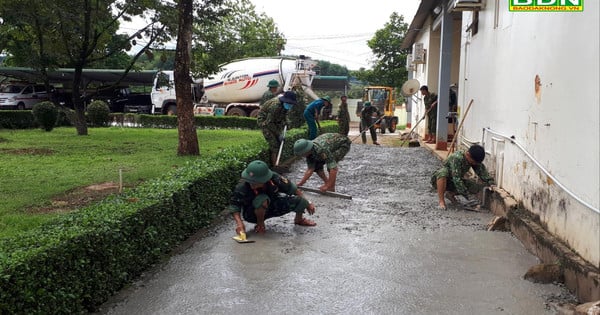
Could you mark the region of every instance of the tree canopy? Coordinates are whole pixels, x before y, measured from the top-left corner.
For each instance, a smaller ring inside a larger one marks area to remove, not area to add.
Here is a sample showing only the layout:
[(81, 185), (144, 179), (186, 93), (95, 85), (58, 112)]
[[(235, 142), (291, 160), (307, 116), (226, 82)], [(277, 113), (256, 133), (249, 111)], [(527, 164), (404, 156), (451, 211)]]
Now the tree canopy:
[(367, 42), (374, 55), (374, 64), (373, 69), (362, 69), (353, 73), (358, 79), (371, 85), (379, 85), (395, 87), (399, 87), (407, 80), (406, 59), (408, 53), (399, 49), (406, 35), (409, 25), (404, 21), (404, 17), (395, 12), (390, 15), (390, 22), (386, 22), (383, 28), (376, 31), (374, 37)]

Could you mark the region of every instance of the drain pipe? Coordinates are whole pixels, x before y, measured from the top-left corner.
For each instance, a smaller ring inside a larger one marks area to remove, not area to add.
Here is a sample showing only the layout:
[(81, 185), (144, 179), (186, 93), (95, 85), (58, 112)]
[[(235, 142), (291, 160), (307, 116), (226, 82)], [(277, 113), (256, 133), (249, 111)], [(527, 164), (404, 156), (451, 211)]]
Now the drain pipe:
[(485, 137), (485, 133), (488, 132), (504, 138), (508, 140), (513, 144), (517, 146), (536, 166), (543, 171), (546, 176), (547, 176), (555, 183), (564, 191), (574, 199), (586, 207), (598, 214), (600, 214), (600, 210), (577, 196), (565, 186), (562, 184), (531, 155), (524, 147), (515, 140), (515, 135), (507, 136), (502, 134), (487, 127), (483, 128), (482, 143), (484, 143), (483, 140)]

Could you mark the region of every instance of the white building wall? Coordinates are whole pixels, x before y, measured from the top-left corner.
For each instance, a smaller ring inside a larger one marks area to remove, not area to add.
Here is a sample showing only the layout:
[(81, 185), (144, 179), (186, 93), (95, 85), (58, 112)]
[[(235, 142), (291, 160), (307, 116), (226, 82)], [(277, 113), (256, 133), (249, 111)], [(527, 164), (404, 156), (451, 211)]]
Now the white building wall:
[[(493, 1), (479, 12), (479, 32), (472, 36), (464, 31), (472, 22), (472, 12), (463, 13), (462, 58), (459, 89), (459, 97), (464, 105), (472, 98), (473, 104), (463, 125), (464, 140), (484, 142), (490, 157), (486, 164), (496, 171), (499, 184), (533, 213), (539, 216), (540, 222), (552, 233), (564, 241), (584, 258), (596, 266), (600, 266), (600, 217), (598, 213), (600, 190), (599, 176), (600, 172), (599, 69), (599, 6), (597, 1), (586, 1), (584, 12), (575, 13), (555, 12), (542, 13), (508, 12), (508, 1), (498, 1), (497, 12)], [(487, 133), (484, 139), (482, 130), (486, 126), (503, 135), (514, 137), (515, 145), (508, 140), (500, 141), (500, 136)], [(534, 159), (555, 178), (547, 176), (516, 144), (520, 144)], [(558, 184), (570, 190), (575, 197), (566, 193)]]

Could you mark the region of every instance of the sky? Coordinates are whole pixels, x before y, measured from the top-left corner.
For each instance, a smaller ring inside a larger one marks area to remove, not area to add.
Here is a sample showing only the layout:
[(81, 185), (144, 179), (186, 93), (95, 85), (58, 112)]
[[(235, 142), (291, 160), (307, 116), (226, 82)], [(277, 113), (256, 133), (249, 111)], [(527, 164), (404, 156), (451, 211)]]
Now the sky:
[(366, 42), (373, 37), (377, 30), (384, 28), (385, 23), (390, 22), (390, 15), (394, 12), (404, 16), (404, 20), (409, 26), (420, 4), (420, 0), (403, 0), (399, 1), (385, 0), (352, 1), (328, 0), (278, 1), (270, 0), (250, 0), (255, 6), (258, 13), (263, 12), (273, 19), (279, 30), (288, 41), (282, 54), (287, 55), (306, 55), (314, 59), (322, 60), (345, 66), (350, 70), (357, 70), (362, 67), (371, 68), (372, 53)]

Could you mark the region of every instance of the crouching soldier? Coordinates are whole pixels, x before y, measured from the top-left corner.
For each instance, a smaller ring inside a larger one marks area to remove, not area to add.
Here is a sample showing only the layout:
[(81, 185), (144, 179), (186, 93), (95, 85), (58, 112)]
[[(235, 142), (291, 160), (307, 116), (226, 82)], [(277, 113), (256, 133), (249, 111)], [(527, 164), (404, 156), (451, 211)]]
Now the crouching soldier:
[(228, 209), (232, 214), (236, 224), (236, 234), (240, 235), (240, 232), (246, 232), (243, 220), (255, 224), (254, 231), (257, 233), (265, 233), (265, 220), (274, 217), (282, 216), (290, 212), (295, 212), (295, 216), (294, 223), (302, 226), (316, 226), (315, 222), (303, 217), (305, 209), (311, 216), (315, 211), (315, 206), (303, 197), (302, 191), (297, 189), (297, 186), (286, 178), (270, 170), (267, 164), (259, 159), (250, 163), (242, 173), (240, 182), (237, 185), (232, 193)]
[(484, 164), (482, 163), (485, 157), (485, 152), (482, 146), (475, 144), (470, 147), (466, 152), (462, 151), (458, 151), (448, 156), (444, 162), (442, 167), (434, 172), (431, 178), (431, 184), (438, 194), (439, 209), (446, 210), (445, 196), (449, 198), (453, 204), (457, 204), (456, 195), (459, 194), (468, 199), (470, 193), (475, 193), (484, 187), (470, 180), (465, 179), (464, 175), (472, 168), (475, 173), (484, 184), (489, 186), (494, 184), (494, 180), (489, 174)]

